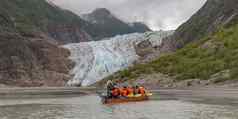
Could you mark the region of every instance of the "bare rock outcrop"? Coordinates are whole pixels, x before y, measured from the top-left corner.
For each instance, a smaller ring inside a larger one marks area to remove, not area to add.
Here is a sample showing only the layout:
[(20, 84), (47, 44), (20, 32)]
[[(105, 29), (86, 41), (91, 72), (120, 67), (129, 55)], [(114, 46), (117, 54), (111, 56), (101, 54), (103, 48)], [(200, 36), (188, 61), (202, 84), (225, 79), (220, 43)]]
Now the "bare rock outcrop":
[(19, 86), (23, 87), (28, 86), (64, 86), (71, 76), (68, 73), (72, 66), (72, 62), (66, 58), (70, 55), (69, 51), (58, 46), (57, 43), (45, 36), (24, 37), (16, 33), (7, 33), (9, 34), (3, 33), (5, 34), (0, 34), (0, 84), (11, 86)]

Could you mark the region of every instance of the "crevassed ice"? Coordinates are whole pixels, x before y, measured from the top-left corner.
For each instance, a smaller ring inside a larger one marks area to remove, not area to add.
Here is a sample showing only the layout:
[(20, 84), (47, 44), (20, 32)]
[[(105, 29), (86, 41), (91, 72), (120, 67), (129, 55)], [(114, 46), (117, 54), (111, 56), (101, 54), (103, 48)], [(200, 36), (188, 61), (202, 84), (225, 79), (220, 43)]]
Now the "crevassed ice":
[(117, 36), (112, 38), (108, 38), (101, 41), (96, 41), (70, 44), (63, 46), (71, 51), (71, 54), (70, 59), (75, 62), (75, 66), (71, 72), (72, 75), (74, 75), (73, 79), (71, 79), (68, 83), (68, 85), (80, 85), (85, 86), (90, 85), (114, 73), (118, 71), (126, 68), (133, 64), (134, 62), (138, 60), (139, 56), (136, 53), (135, 48), (134, 46), (139, 43), (145, 40), (150, 40), (153, 45), (160, 45), (161, 43), (161, 39), (171, 34), (167, 32), (149, 32), (151, 33), (139, 34), (141, 33), (136, 33), (125, 35)]

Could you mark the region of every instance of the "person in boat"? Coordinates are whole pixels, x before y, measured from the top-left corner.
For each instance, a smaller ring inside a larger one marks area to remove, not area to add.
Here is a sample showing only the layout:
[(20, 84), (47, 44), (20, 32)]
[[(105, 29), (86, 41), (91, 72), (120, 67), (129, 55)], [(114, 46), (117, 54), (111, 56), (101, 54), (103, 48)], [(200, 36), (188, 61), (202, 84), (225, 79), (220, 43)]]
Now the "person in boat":
[(123, 97), (127, 97), (128, 95), (128, 91), (126, 86), (124, 86), (120, 91), (121, 96)]
[(122, 96), (123, 94), (123, 87), (120, 87), (119, 90), (120, 94), (118, 95)]
[(114, 98), (118, 98), (120, 95), (120, 91), (118, 87), (114, 87), (112, 91), (112, 97)]
[(140, 86), (139, 89), (139, 94), (144, 95), (146, 94), (146, 91), (144, 87), (142, 86)]
[(139, 86), (137, 85), (133, 87), (134, 95), (135, 95), (139, 94)]
[(127, 89), (128, 97), (130, 97), (134, 96), (134, 89), (130, 86), (128, 86)]
[(106, 84), (107, 94), (108, 98), (111, 98), (112, 96), (112, 91), (114, 87), (114, 84), (112, 80), (108, 80)]

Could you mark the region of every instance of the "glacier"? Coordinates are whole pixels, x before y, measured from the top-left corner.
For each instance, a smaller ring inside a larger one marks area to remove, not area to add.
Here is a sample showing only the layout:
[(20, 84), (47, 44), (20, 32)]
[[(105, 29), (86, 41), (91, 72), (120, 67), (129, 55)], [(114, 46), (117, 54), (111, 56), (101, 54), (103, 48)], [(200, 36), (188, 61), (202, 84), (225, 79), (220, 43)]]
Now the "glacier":
[(141, 41), (149, 40), (153, 46), (157, 46), (161, 45), (162, 39), (167, 36), (172, 34), (172, 32), (158, 31), (159, 32), (136, 33), (124, 35), (119, 35), (115, 37), (111, 38), (106, 38), (100, 41), (96, 41), (77, 43), (67, 44), (62, 47), (69, 49), (71, 53), (70, 59), (76, 64), (70, 73), (74, 76), (72, 79), (68, 81), (68, 86), (74, 86), (78, 85), (83, 86), (87, 86), (93, 84), (98, 81), (99, 81), (108, 76), (118, 71), (132, 66), (135, 62), (139, 60), (140, 56), (137, 55), (135, 47), (137, 44), (143, 42)]

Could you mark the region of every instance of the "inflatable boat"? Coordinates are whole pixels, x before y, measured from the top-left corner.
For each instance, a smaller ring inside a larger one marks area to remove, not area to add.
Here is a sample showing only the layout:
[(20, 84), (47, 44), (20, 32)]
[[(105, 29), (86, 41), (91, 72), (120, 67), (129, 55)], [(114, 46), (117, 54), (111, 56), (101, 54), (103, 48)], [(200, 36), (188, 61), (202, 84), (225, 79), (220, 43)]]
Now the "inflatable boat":
[(101, 96), (101, 102), (104, 104), (114, 104), (121, 103), (134, 102), (145, 101), (149, 100), (149, 97), (152, 96), (152, 93), (148, 93), (144, 95), (137, 94), (139, 95), (124, 97), (113, 98), (109, 98), (106, 96), (102, 96), (101, 94), (100, 98)]

